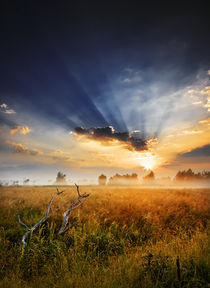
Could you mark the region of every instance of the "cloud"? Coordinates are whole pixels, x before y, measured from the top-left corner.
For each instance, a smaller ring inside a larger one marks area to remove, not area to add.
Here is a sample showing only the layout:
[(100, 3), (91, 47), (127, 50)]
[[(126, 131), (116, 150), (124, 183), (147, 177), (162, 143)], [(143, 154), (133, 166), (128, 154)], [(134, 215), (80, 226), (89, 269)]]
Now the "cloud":
[(3, 113), (8, 114), (15, 114), (16, 112), (12, 109), (7, 109), (4, 111), (2, 111)]
[(210, 125), (210, 116), (209, 118), (199, 121), (200, 124), (205, 124)]
[(128, 68), (123, 71), (128, 73), (125, 73), (130, 75), (126, 75), (122, 81), (122, 83), (129, 84), (137, 84), (143, 81), (142, 75), (141, 71), (135, 71), (131, 69)]
[(57, 149), (58, 150), (55, 150), (49, 154), (47, 156), (51, 158), (56, 161), (64, 162), (68, 162), (72, 160), (72, 156), (71, 158), (70, 155), (61, 150)]
[(0, 105), (0, 112), (7, 114), (15, 114), (16, 113), (13, 109), (9, 109), (9, 108), (7, 104), (4, 103)]
[(12, 134), (12, 135), (16, 133), (16, 132), (20, 132), (18, 133), (25, 135), (31, 132), (30, 128), (26, 126), (17, 126), (15, 127), (10, 129), (10, 134)]
[(190, 135), (196, 134), (200, 134), (204, 132), (203, 131), (198, 129), (193, 129), (191, 130), (187, 130), (183, 131), (183, 134)]
[(17, 143), (10, 141), (5, 141), (5, 143), (13, 147), (15, 153), (28, 154), (33, 156), (37, 155), (41, 155), (43, 154), (40, 150), (36, 149), (30, 149), (27, 147), (19, 143)]
[(138, 76), (137, 76), (133, 78), (127, 78), (123, 79), (123, 81), (121, 82), (128, 84), (132, 83), (132, 84), (141, 82), (142, 80), (142, 78)]
[(52, 153), (53, 156), (60, 156), (64, 155), (64, 152), (61, 150), (57, 149), (58, 150), (54, 150)]
[(181, 156), (186, 157), (195, 157), (210, 156), (210, 144), (208, 145), (206, 145), (202, 147), (197, 148), (189, 152), (182, 154), (181, 155)]
[(185, 94), (185, 96), (188, 96), (193, 99), (192, 105), (201, 105), (203, 107), (208, 108), (208, 112), (210, 112), (210, 86), (208, 85), (206, 85), (208, 83), (205, 83), (205, 86), (201, 87), (197, 87), (197, 89), (192, 89), (188, 90)]
[(0, 106), (2, 109), (6, 109), (7, 108), (7, 104), (4, 103), (0, 105)]
[(205, 103), (204, 107), (208, 108), (209, 113), (210, 111), (210, 99), (208, 99), (206, 105)]
[(200, 93), (203, 95), (207, 95), (210, 96), (210, 86), (207, 86), (203, 89), (202, 89)]
[(204, 103), (201, 101), (197, 101), (192, 103), (194, 105), (199, 105)]
[(201, 95), (208, 97), (206, 98), (206, 102), (204, 106), (202, 107), (208, 108), (208, 112), (210, 112), (210, 86), (207, 86), (203, 89), (202, 89), (200, 93), (201, 93)]
[(77, 127), (75, 128), (75, 132), (76, 136), (85, 136), (89, 139), (90, 139), (101, 142), (105, 145), (109, 144), (115, 141), (119, 142), (124, 145), (125, 145), (127, 149), (131, 150), (140, 151), (148, 150), (148, 141), (145, 140), (140, 137), (140, 131), (134, 131), (129, 134), (128, 132), (115, 132), (114, 128), (112, 126), (108, 126), (106, 127), (98, 127), (94, 128), (86, 129), (82, 127)]

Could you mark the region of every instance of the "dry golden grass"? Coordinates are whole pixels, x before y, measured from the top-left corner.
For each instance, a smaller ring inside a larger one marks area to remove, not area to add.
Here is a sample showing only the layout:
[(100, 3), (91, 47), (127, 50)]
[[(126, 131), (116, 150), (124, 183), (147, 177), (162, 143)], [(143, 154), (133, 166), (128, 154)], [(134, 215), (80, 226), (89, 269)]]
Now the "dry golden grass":
[[(52, 213), (46, 224), (29, 239), (24, 255), (21, 254), (21, 238), (24, 233), (24, 228), (17, 223), (17, 214), (21, 214), (22, 220), (30, 226), (34, 224), (44, 215), (49, 200), (56, 191), (55, 187), (0, 187), (1, 231), (1, 258), (3, 287), (37, 287), (39, 281), (42, 281), (42, 287), (115, 287), (207, 287), (209, 281), (208, 244), (209, 210), (210, 189), (150, 189), (135, 187), (113, 187), (81, 186), (80, 193), (90, 193), (89, 199), (78, 209), (71, 212), (70, 222), (77, 218), (79, 223), (64, 235), (58, 237), (57, 233), (62, 221), (63, 213), (77, 196), (76, 187), (60, 187), (66, 191), (54, 200), (52, 207)], [(177, 271), (176, 260), (179, 256), (181, 269), (181, 280), (177, 278)]]

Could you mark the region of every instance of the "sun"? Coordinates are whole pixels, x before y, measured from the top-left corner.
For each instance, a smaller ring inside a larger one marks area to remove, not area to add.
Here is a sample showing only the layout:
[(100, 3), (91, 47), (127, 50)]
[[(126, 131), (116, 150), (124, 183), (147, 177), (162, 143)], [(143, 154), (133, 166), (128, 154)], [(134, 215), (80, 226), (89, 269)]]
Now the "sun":
[(149, 158), (142, 159), (141, 163), (143, 167), (147, 170), (151, 170), (155, 167), (156, 163), (156, 160), (153, 158), (147, 157)]
[(145, 168), (143, 169), (150, 170), (154, 169), (157, 165), (158, 160), (156, 155), (155, 155), (150, 152), (145, 152), (147, 153), (141, 153), (141, 155), (136, 158), (140, 161), (140, 165)]
[(148, 170), (152, 170), (154, 166), (154, 165), (150, 159), (148, 161), (148, 159), (143, 162), (145, 163), (142, 163), (145, 169)]

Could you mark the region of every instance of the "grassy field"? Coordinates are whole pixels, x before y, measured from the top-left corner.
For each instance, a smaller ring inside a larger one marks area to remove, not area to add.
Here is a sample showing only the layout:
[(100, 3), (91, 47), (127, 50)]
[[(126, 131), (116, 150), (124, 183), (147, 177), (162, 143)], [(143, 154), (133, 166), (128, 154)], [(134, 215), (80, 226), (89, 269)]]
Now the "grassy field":
[(52, 196), (56, 191), (55, 187), (0, 187), (0, 271), (1, 287), (130, 287), (134, 288), (141, 287), (190, 287), (210, 287), (208, 234), (209, 218), (209, 205), (210, 189), (146, 189), (135, 187), (89, 187), (81, 186), (80, 190), (91, 194), (80, 208), (73, 210), (70, 219), (70, 224), (77, 220), (79, 222), (63, 235), (57, 233), (62, 223), (63, 213), (72, 201), (77, 198), (75, 187), (65, 187), (65, 192), (53, 201), (51, 215), (47, 221), (28, 238), (25, 250), (23, 250), (21, 239), (26, 230), (17, 222), (17, 215), (21, 214), (21, 219), (30, 227), (40, 220), (45, 215), (47, 204)]

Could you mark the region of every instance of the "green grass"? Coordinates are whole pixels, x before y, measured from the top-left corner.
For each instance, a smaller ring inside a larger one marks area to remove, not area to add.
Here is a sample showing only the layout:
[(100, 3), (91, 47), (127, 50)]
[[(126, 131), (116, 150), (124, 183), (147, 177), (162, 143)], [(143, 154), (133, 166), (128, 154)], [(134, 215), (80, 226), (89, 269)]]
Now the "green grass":
[[(185, 189), (181, 190), (169, 189), (152, 189), (100, 187), (81, 187), (82, 192), (86, 191), (91, 194), (82, 207), (73, 211), (69, 222), (79, 220), (78, 224), (63, 235), (58, 235), (58, 231), (62, 222), (62, 213), (76, 196), (74, 188), (67, 188), (64, 196), (56, 200), (52, 208), (53, 212), (50, 218), (36, 231), (27, 240), (27, 246), (23, 251), (21, 239), (26, 230), (17, 222), (17, 215), (21, 214), (21, 220), (31, 226), (43, 217), (48, 202), (55, 188), (45, 187), (28, 188), (18, 187), (2, 187), (0, 191), (0, 254), (0, 271), (1, 287), (115, 287), (171, 287), (175, 288), (182, 287), (210, 287), (210, 269), (208, 259), (209, 252), (208, 237), (209, 215), (209, 189)], [(62, 207), (59, 212), (54, 211), (57, 206)], [(177, 263), (177, 256), (179, 258), (180, 272)]]

